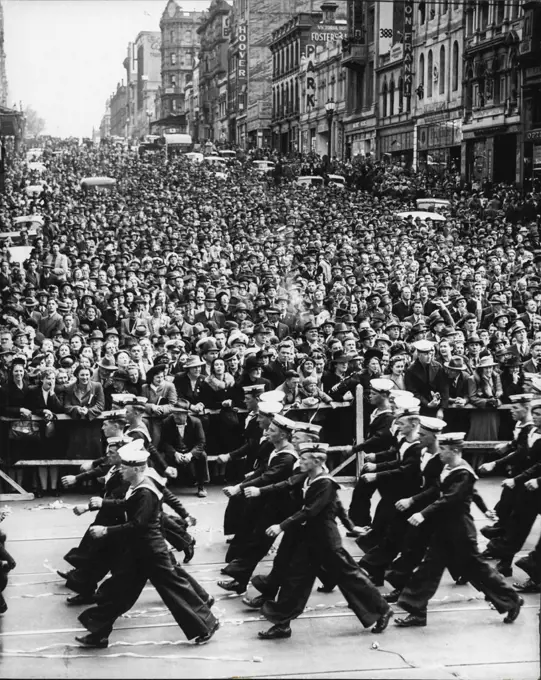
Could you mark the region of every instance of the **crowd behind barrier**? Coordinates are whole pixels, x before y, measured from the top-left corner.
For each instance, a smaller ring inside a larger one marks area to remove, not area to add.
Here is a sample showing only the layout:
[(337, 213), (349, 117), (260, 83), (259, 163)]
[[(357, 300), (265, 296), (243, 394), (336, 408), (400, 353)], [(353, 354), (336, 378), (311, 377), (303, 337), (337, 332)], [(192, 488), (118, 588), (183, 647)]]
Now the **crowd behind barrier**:
[[(159, 446), (161, 418), (168, 419), (179, 402), (188, 403), (190, 429), (203, 427), (209, 456), (239, 447), (244, 437), (242, 415), (247, 389), (259, 385), (264, 392), (279, 392), (286, 406), (321, 408), (316, 418), (325, 418), (323, 437), (333, 445), (347, 446), (361, 437), (371, 416), (370, 379), (387, 375), (399, 389), (415, 393), (425, 414), (445, 413), (449, 427), (467, 431), (470, 442), (511, 438), (512, 426), (502, 406), (512, 395), (529, 390), (541, 392), (541, 264), (539, 186), (524, 192), (508, 185), (475, 187), (464, 185), (456, 173), (422, 174), (404, 166), (379, 163), (369, 158), (327, 162), (311, 153), (290, 158), (266, 154), (276, 165), (268, 176), (256, 171), (253, 164), (264, 152), (237, 153), (218, 177), (210, 163), (195, 164), (182, 157), (142, 156), (114, 145), (82, 146), (48, 138), (44, 141), (39, 174), (24, 157), (10, 159), (4, 194), (0, 195), (0, 416), (16, 418), (15, 428), (2, 428), (13, 460), (33, 457), (32, 440), (41, 437), (49, 459), (92, 459), (101, 455), (100, 414), (111, 409), (113, 393), (141, 400), (150, 443)], [(295, 184), (296, 176), (332, 172), (345, 176), (346, 189), (326, 183), (320, 188)], [(415, 210), (418, 198), (442, 199), (437, 215), (424, 219), (398, 216)], [(365, 392), (356, 401), (363, 423), (360, 428), (350, 408), (330, 410), (327, 403), (351, 404), (360, 385)], [(82, 178), (107, 177), (117, 181), (108, 188), (81, 189)], [(29, 414), (44, 415), (45, 421), (36, 433), (23, 424)]]

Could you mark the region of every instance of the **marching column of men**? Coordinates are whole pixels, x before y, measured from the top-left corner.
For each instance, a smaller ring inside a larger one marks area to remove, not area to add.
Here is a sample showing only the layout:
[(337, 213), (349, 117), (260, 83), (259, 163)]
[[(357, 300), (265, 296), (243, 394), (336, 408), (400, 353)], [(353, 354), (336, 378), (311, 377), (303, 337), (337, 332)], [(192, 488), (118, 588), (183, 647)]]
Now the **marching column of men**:
[[(496, 450), (497, 459), (480, 466), (482, 474), (505, 468), (509, 474), (494, 512), (490, 511), (476, 489), (477, 474), (463, 458), (464, 432), (442, 433), (447, 423), (441, 418), (419, 413), (423, 403), (410, 392), (397, 390), (391, 380), (371, 379), (369, 399), (374, 407), (365, 442), (356, 449), (365, 451), (365, 461), (347, 514), (338, 496), (339, 485), (326, 468), (328, 445), (319, 441), (320, 425), (294, 421), (283, 415), (283, 393), (263, 392), (258, 385), (245, 387), (246, 406), (245, 445), (222, 456), (221, 462), (244, 461), (246, 473), (242, 482), (223, 489), (229, 499), (223, 531), (230, 536), (223, 573), (230, 579), (217, 582), (222, 589), (244, 595), (242, 602), (251, 609), (258, 609), (273, 626), (257, 635), (266, 640), (292, 637), (291, 623), (304, 611), (317, 577), (324, 593), (338, 587), (364, 627), (383, 634), (393, 615), (392, 602), (408, 613), (394, 622), (401, 627), (427, 626), (427, 607), (447, 568), (458, 584), (471, 583), (510, 624), (518, 618), (523, 602), (519, 592), (539, 592), (541, 581), (541, 543), (515, 563), (529, 578), (510, 587), (504, 579), (541, 509), (541, 401), (528, 394), (514, 395), (512, 411), (516, 424), (513, 442)], [(75, 595), (67, 599), (69, 604), (93, 604), (78, 617), (90, 634), (76, 639), (84, 646), (106, 648), (115, 620), (134, 604), (149, 579), (187, 637), (200, 644), (209, 641), (220, 625), (209, 609), (215, 600), (178, 564), (167, 544), (186, 552), (185, 563), (193, 554), (193, 540), (186, 529), (195, 521), (167, 488), (160, 472), (163, 466), (146, 437), (131, 438), (141, 430), (133, 418), (127, 422), (123, 412), (114, 412), (104, 421), (107, 455), (79, 474), (62, 478), (66, 487), (85, 479), (104, 479), (103, 497), (92, 497), (87, 506), (75, 506), (77, 516), (94, 509), (99, 512), (79, 545), (64, 558), (74, 567), (69, 573), (59, 572)], [(470, 505), (473, 501), (488, 518), (498, 520), (481, 530), (490, 540), (485, 552), (480, 554)], [(340, 520), (365, 553), (357, 563), (343, 545), (336, 521)], [(281, 537), (270, 574), (253, 574), (277, 537)], [(380, 496), (372, 521), (369, 513), (375, 488)], [(162, 512), (165, 502), (179, 515), (176, 519)], [(260, 593), (252, 598), (246, 592), (250, 583)], [(377, 589), (388, 582), (393, 590), (384, 594)], [(487, 562), (499, 557), (497, 569)], [(137, 413), (136, 401), (126, 410)], [(363, 519), (363, 528), (354, 523), (355, 518)]]

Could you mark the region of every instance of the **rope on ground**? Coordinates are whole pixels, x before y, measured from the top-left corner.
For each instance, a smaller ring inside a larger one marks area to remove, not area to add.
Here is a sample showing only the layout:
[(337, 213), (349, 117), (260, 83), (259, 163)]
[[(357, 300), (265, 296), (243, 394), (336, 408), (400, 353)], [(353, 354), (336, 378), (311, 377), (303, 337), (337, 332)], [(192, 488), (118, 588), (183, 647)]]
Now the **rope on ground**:
[[(0, 656), (9, 657), (42, 658), (54, 659), (77, 658), (94, 658), (96, 654), (74, 654), (66, 655), (65, 651), (72, 649), (82, 650), (81, 645), (60, 643), (48, 645), (28, 650), (10, 650), (0, 651)], [(163, 659), (181, 659), (240, 662), (248, 662), (259, 663), (263, 662), (263, 657), (255, 656), (248, 658), (244, 657), (188, 655), (152, 655), (127, 652), (102, 655), (101, 658), (112, 658), (129, 657)], [(167, 641), (144, 640), (135, 642), (117, 641), (109, 644), (108, 649), (120, 647), (163, 646), (175, 647), (182, 646), (195, 647), (194, 642), (185, 640)], [(59, 648), (65, 650), (64, 654), (56, 654), (44, 653)]]
[(372, 650), (396, 655), (406, 664), (411, 668), (417, 668), (419, 667), (409, 661), (400, 653), (392, 650), (388, 650), (380, 648), (379, 643), (375, 642), (371, 646)]

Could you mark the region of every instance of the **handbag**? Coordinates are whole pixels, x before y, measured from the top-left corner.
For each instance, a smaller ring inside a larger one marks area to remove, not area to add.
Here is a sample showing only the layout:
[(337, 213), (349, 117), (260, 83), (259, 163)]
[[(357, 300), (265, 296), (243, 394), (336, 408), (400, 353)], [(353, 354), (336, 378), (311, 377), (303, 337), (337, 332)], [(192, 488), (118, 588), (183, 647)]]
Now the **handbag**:
[(22, 419), (12, 423), (9, 433), (9, 439), (16, 440), (40, 440), (40, 423), (29, 419)]

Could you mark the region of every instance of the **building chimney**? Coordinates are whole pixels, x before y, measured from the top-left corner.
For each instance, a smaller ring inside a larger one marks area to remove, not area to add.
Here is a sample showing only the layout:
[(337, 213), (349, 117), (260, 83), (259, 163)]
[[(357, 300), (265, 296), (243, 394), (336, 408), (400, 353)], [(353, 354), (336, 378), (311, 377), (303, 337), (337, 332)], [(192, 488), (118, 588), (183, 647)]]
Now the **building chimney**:
[(330, 0), (325, 2), (320, 6), (324, 16), (322, 21), (327, 24), (335, 24), (335, 14), (338, 7), (337, 3)]

